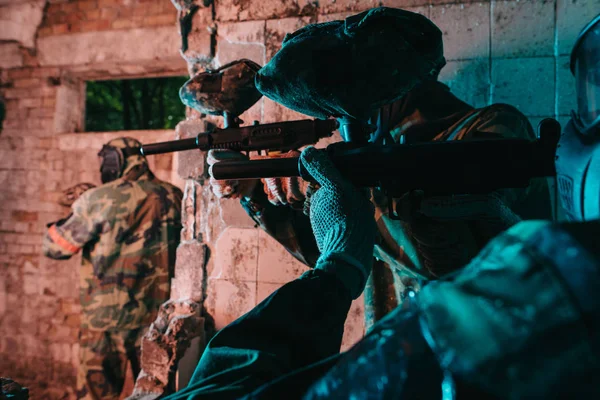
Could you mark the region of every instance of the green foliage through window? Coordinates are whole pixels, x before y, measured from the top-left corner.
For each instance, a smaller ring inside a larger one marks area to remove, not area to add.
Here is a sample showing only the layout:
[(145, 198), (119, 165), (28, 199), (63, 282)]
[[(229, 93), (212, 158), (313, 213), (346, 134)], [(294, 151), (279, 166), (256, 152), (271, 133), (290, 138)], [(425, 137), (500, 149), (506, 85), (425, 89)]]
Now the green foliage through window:
[(158, 78), (127, 80), (97, 81), (88, 81), (86, 87), (86, 131), (110, 131), (156, 129), (173, 129), (177, 123), (185, 118), (185, 107), (179, 99), (179, 89), (188, 78), (184, 77), (169, 77), (167, 78)]

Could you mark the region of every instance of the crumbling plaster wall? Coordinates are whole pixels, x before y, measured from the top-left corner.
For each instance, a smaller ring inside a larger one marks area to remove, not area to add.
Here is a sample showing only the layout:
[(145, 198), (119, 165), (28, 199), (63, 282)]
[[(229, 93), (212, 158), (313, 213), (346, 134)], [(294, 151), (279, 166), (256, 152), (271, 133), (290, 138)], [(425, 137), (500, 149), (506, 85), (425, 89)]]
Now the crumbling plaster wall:
[[(65, 261), (52, 261), (41, 256), (41, 246), (45, 225), (62, 217), (69, 211), (56, 204), (62, 190), (77, 183), (86, 181), (99, 184), (99, 166), (96, 155), (102, 144), (123, 133), (83, 133), (83, 82), (87, 80), (187, 75), (187, 68), (179, 53), (180, 39), (178, 35), (176, 10), (169, 1), (108, 0), (78, 1), (52, 0), (48, 1), (0, 0), (0, 100), (5, 104), (6, 116), (0, 136), (0, 311), (0, 376), (9, 375), (29, 388), (33, 399), (73, 398), (76, 369), (78, 363), (79, 301), (78, 257)], [(150, 159), (151, 166), (159, 177), (184, 187), (176, 172), (176, 158), (168, 155)], [(174, 130), (161, 131), (137, 131), (126, 133), (144, 142), (152, 142), (174, 139)]]

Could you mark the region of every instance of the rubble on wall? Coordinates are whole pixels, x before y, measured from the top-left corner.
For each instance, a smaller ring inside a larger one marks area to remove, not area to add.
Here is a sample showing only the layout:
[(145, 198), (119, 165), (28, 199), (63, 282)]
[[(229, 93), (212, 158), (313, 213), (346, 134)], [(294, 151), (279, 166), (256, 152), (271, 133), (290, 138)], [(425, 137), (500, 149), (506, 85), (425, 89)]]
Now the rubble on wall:
[(201, 304), (190, 300), (176, 301), (171, 300), (161, 306), (158, 316), (142, 339), (141, 371), (136, 381), (134, 392), (127, 400), (152, 400), (164, 395), (171, 393), (175, 390), (175, 371), (178, 363), (194, 338), (199, 337), (204, 340), (204, 318), (200, 317)]

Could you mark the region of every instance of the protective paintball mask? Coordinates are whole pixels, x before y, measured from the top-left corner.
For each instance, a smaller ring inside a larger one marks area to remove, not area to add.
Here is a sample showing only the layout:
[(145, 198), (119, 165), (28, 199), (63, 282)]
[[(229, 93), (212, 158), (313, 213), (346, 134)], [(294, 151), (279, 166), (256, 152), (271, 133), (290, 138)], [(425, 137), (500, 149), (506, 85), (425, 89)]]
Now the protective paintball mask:
[(564, 129), (558, 145), (556, 162), (557, 182), (562, 204), (569, 220), (574, 221), (600, 219), (600, 15), (582, 30), (576, 42), (571, 55), (571, 70), (576, 79), (577, 103), (577, 112), (573, 111), (571, 119)]
[(118, 179), (122, 174), (125, 162), (125, 157), (120, 149), (109, 145), (104, 145), (98, 155), (102, 160), (100, 169), (102, 182), (107, 183)]

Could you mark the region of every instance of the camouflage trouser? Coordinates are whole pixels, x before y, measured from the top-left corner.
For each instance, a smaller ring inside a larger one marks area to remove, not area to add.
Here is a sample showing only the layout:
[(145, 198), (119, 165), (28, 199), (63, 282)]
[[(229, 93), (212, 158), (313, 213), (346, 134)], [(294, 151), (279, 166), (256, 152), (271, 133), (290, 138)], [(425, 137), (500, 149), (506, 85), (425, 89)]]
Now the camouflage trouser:
[(123, 331), (91, 331), (83, 328), (80, 335), (80, 362), (77, 379), (77, 399), (118, 399), (123, 389), (128, 369), (131, 368), (132, 375), (135, 379), (139, 372), (139, 366), (141, 339), (146, 329), (139, 328), (135, 330)]

